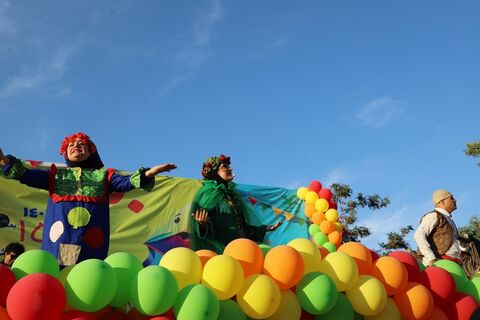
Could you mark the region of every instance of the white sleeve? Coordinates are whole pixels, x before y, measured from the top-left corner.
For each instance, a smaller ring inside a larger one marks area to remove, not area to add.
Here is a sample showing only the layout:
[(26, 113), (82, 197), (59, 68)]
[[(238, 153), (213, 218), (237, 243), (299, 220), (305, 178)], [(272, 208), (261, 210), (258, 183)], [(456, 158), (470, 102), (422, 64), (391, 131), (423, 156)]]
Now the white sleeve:
[(423, 217), (423, 218), (414, 235), (414, 238), (417, 244), (420, 251), (424, 255), (424, 260), (429, 262), (437, 258), (431, 248), (427, 240), (427, 236), (431, 233), (437, 221), (437, 212), (431, 212)]

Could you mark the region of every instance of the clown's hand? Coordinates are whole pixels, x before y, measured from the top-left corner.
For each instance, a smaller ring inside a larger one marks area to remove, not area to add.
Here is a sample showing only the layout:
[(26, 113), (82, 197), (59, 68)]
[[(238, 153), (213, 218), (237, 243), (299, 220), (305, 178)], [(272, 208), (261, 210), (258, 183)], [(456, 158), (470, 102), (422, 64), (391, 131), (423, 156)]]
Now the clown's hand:
[(163, 164), (155, 166), (146, 171), (145, 174), (148, 177), (153, 177), (158, 174), (162, 172), (167, 172), (171, 170), (175, 169), (178, 167), (176, 165), (171, 163), (166, 163), (168, 164)]
[(204, 209), (200, 209), (202, 208), (198, 209), (193, 213), (192, 212), (192, 217), (202, 226), (204, 226), (206, 223), (208, 219), (208, 212)]
[(282, 225), (282, 221), (278, 221), (280, 222), (277, 222), (274, 224), (266, 227), (266, 230), (267, 232), (274, 231), (279, 227)]
[(8, 164), (9, 162), (9, 158), (5, 156), (1, 148), (0, 149), (0, 166), (4, 166)]

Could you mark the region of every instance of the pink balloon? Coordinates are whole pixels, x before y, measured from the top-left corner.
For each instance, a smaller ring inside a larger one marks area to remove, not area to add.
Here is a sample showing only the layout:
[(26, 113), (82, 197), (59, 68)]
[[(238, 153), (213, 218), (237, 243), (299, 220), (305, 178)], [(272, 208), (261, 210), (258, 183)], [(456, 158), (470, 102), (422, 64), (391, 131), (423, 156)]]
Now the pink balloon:
[(433, 267), (428, 267), (420, 273), (420, 283), (427, 287), (431, 292), (434, 299), (436, 305), (441, 306), (452, 303), (450, 301), (455, 294), (456, 290), (456, 286), (455, 282), (453, 278), (448, 271), (438, 267), (432, 266)]
[(396, 251), (389, 253), (391, 254), (388, 255), (396, 258), (404, 264), (407, 270), (408, 274), (408, 281), (411, 282), (419, 282), (420, 278), (420, 268), (417, 261), (414, 256), (405, 251), (402, 251), (398, 250), (400, 251)]
[(0, 265), (0, 280), (1, 278), (0, 285), (0, 305), (3, 306), (6, 304), (6, 300), (9, 292), (13, 286), (15, 284), (16, 280), (14, 273), (12, 272), (10, 268), (4, 265)]
[(8, 312), (12, 319), (19, 320), (41, 319), (60, 320), (66, 301), (66, 296), (64, 288), (60, 281), (51, 275), (43, 273), (34, 273), (26, 276), (17, 281), (11, 289), (6, 302)]

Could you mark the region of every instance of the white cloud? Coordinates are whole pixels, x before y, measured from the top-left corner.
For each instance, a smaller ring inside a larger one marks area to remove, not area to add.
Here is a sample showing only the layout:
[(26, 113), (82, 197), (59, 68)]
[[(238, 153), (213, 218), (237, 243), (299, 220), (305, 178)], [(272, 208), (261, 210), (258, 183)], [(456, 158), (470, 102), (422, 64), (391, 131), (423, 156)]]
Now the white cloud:
[(389, 97), (381, 97), (369, 102), (364, 106), (357, 112), (356, 116), (362, 126), (375, 127), (377, 128), (382, 127), (393, 120), (402, 113), (403, 109), (402, 107), (403, 103), (401, 101), (395, 100)]
[(221, 6), (221, 2), (217, 0), (213, 0), (209, 9), (208, 12), (200, 12), (198, 18), (193, 25), (193, 37), (192, 42), (185, 46), (175, 57), (177, 71), (167, 83), (164, 87), (160, 89), (160, 95), (165, 96), (177, 86), (193, 78), (198, 69), (203, 65), (207, 63), (214, 53), (209, 48), (214, 34), (215, 28), (220, 20), (223, 18), (223, 11)]
[[(50, 61), (39, 63), (39, 65), (33, 68), (29, 66), (25, 66), (23, 71), (20, 74), (9, 79), (5, 85), (0, 90), (0, 98), (14, 95), (25, 90), (43, 89), (43, 86), (49, 85), (61, 79), (68, 69), (68, 63), (71, 58), (77, 51), (83, 42), (80, 37), (78, 40), (66, 46), (61, 47), (55, 51)], [(64, 86), (55, 94), (69, 93), (70, 89)]]

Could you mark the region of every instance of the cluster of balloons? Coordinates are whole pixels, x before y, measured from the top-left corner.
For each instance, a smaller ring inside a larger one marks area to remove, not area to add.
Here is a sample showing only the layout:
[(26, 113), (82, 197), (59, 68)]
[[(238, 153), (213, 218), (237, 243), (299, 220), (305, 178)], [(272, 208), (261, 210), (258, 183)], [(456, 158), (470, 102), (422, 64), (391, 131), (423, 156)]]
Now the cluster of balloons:
[(338, 220), (337, 204), (333, 199), (333, 195), (330, 189), (326, 188), (322, 188), (322, 184), (317, 180), (312, 180), (308, 187), (301, 187), (297, 189), (297, 196), (305, 202), (304, 209), (305, 215), (310, 219), (311, 223), (309, 227), (309, 233), (318, 247), (322, 247), (330, 252), (334, 252), (338, 248), (342, 241), (342, 225)]
[(165, 254), (158, 265), (143, 267), (136, 256), (124, 252), (114, 253), (104, 260), (91, 259), (61, 270), (52, 255), (42, 250), (28, 250), (16, 260), (11, 269), (0, 265), (0, 319), (26, 320), (33, 319), (74, 320), (88, 319), (153, 320), (182, 319), (195, 320), (226, 319), (230, 320), (263, 319), (277, 320), (350, 319), (387, 320), (468, 319), (477, 308), (480, 289), (480, 277), (468, 279), (460, 266), (451, 261), (441, 260), (422, 270), (414, 257), (405, 251), (397, 251), (382, 257), (360, 243), (352, 242), (341, 244), (335, 252), (324, 251), (309, 239), (297, 238), (285, 245), (275, 246), (259, 245), (249, 239), (238, 239), (229, 243), (221, 255), (208, 250), (195, 251), (182, 247), (172, 249)]

